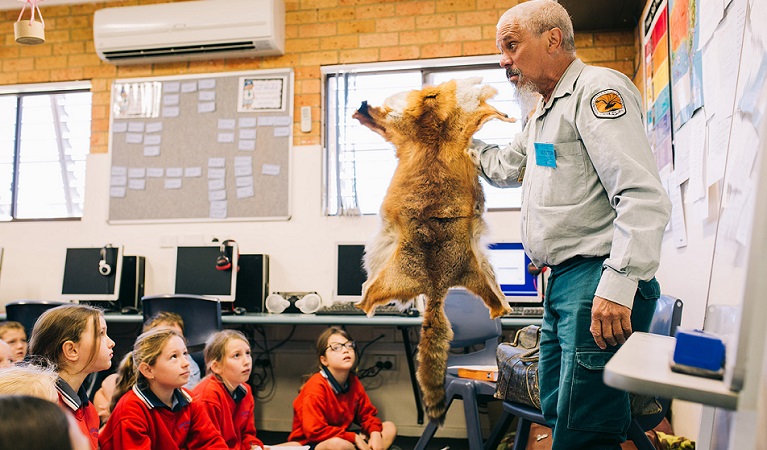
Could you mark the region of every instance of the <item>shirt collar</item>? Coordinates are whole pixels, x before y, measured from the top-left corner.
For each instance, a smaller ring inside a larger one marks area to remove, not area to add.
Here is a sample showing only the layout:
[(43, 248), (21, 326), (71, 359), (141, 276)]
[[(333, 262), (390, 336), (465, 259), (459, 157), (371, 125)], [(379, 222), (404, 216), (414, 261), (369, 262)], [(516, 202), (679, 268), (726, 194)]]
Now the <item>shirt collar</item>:
[(244, 399), (247, 394), (247, 392), (246, 388), (242, 385), (238, 385), (231, 394), (230, 394), (235, 402), (235, 403), (239, 403), (240, 401)]
[(225, 391), (229, 393), (233, 400), (237, 403), (244, 399), (247, 394), (247, 389), (241, 384), (235, 387), (234, 391), (230, 392), (226, 385), (218, 374), (214, 376), (215, 381), (221, 385)]
[(558, 82), (551, 96), (544, 106), (544, 109), (548, 110), (552, 105), (555, 99), (569, 95), (573, 93), (576, 82), (585, 66), (585, 65), (580, 59), (576, 58), (568, 67)]
[(81, 407), (89, 402), (89, 399), (86, 390), (83, 386), (76, 392), (66, 381), (59, 377), (56, 382), (56, 386), (57, 390), (65, 404), (74, 411), (78, 410)]
[(134, 392), (145, 404), (149, 409), (160, 408), (164, 408), (169, 409), (174, 412), (178, 411), (189, 404), (192, 400), (192, 397), (185, 391), (179, 388), (175, 389), (172, 398), (172, 405), (170, 408), (164, 403), (152, 392), (147, 383), (139, 383), (143, 385), (141, 387), (138, 383), (132, 387)]

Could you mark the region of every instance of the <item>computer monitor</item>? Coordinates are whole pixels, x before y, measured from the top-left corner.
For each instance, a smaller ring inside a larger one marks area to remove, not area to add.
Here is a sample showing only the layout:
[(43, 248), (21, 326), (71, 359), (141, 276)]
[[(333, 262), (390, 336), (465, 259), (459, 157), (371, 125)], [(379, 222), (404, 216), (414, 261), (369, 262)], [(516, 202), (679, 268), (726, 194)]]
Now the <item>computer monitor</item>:
[(66, 248), (64, 272), (61, 298), (65, 300), (92, 301), (117, 301), (119, 297), (123, 260), (123, 246), (107, 246), (102, 247), (86, 248)]
[(494, 243), (489, 245), (486, 253), (490, 263), (494, 269), (497, 280), (507, 300), (511, 306), (519, 305), (526, 306), (542, 305), (542, 297), (537, 288), (537, 280), (528, 270), (528, 265), (532, 262), (525, 253), (521, 243)]
[(238, 254), (236, 243), (223, 246), (223, 251), (231, 262), (231, 268), (226, 270), (218, 270), (217, 261), (222, 254), (221, 244), (202, 246), (179, 246), (176, 253), (175, 294), (190, 294), (214, 297), (223, 302), (234, 302), (236, 293)]
[(336, 243), (335, 267), (335, 284), (333, 294), (334, 302), (359, 302), (362, 298), (362, 285), (367, 279), (367, 274), (364, 268), (363, 258), (365, 246), (363, 243)]

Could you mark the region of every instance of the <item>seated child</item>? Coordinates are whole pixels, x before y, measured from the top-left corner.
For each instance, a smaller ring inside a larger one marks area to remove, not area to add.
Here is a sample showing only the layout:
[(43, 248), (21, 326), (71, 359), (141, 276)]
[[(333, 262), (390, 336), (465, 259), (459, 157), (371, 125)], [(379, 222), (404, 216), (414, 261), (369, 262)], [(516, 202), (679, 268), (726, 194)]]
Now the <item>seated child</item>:
[(0, 339), (6, 342), (12, 348), (14, 353), (13, 358), (14, 362), (19, 362), (24, 360), (27, 354), (28, 346), (26, 333), (22, 324), (15, 321), (7, 321), (5, 322), (0, 322)]
[[(298, 396), (293, 403), (294, 413), (292, 431), (288, 438), (294, 444), (309, 445), (318, 450), (333, 448), (354, 450), (355, 449), (385, 450), (391, 446), (396, 436), (396, 426), (391, 422), (382, 422), (377, 416), (378, 411), (372, 404), (361, 382), (353, 372), (356, 362), (355, 344), (350, 335), (343, 329), (332, 327), (324, 331), (319, 337), (317, 343), (317, 353), (319, 361), (319, 372), (312, 375), (302, 387)], [(361, 434), (349, 430), (353, 423), (361, 427)]]
[(113, 399), (117, 402), (99, 437), (100, 450), (127, 449), (154, 449), (159, 450), (196, 449), (229, 450), (220, 433), (214, 426), (201, 402), (193, 400), (191, 394), (182, 387), (188, 382), (190, 365), (184, 338), (172, 329), (155, 328), (144, 333), (137, 338), (130, 357), (125, 360), (124, 376), (115, 388)]
[(214, 425), (221, 433), (229, 448), (238, 450), (261, 449), (265, 446), (256, 436), (256, 430), (254, 420), (254, 398), (250, 387), (247, 383), (250, 375), (252, 362), (249, 342), (241, 332), (234, 330), (225, 330), (212, 335), (206, 343), (204, 353), (207, 376), (193, 389), (193, 397), (204, 405)]
[(76, 419), (84, 435), (89, 438), (93, 450), (98, 448), (99, 417), (95, 407), (90, 401), (83, 383), (88, 374), (110, 369), (114, 343), (107, 335), (107, 325), (101, 310), (85, 305), (65, 304), (46, 311), (38, 318), (32, 333), (29, 349), (32, 356), (44, 358), (55, 364), (58, 375), (57, 386), (59, 404)]
[[(109, 417), (110, 411), (110, 405), (113, 405), (112, 398), (118, 379), (119, 374), (117, 372), (108, 376), (102, 381), (101, 386), (94, 395), (93, 401), (103, 424)], [(160, 312), (147, 320), (143, 326), (142, 332), (161, 327), (175, 330), (183, 336), (184, 334), (184, 322), (180, 315), (170, 312)], [(188, 356), (190, 364), (190, 374), (189, 381), (184, 387), (190, 390), (194, 388), (201, 379), (201, 374), (199, 365), (192, 358)]]

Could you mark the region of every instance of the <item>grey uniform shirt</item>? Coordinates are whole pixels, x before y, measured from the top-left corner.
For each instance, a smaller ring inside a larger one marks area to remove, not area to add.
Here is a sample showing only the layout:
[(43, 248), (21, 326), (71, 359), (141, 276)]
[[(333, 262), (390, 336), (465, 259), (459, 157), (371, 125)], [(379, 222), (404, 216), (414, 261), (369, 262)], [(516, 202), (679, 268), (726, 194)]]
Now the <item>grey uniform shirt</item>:
[[(596, 295), (631, 308), (639, 280), (650, 280), (658, 268), (662, 238), (670, 214), (671, 204), (660, 182), (656, 164), (644, 130), (640, 94), (627, 77), (610, 69), (588, 66), (576, 58), (566, 70), (547, 103), (541, 101), (523, 131), (504, 149), (474, 141), (479, 154), (483, 175), (493, 186), (512, 187), (522, 185), (521, 235), (526, 250), (536, 266), (560, 264), (576, 256), (592, 257), (607, 256)], [(536, 142), (540, 151), (553, 148), (556, 167), (551, 167), (551, 159), (536, 156)]]

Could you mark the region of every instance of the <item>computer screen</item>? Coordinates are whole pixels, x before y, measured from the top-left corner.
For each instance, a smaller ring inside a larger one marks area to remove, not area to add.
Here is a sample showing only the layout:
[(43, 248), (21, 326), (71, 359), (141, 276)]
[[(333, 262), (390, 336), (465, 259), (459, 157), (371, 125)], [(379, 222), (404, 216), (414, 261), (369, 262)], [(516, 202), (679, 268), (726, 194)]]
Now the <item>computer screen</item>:
[(64, 272), (61, 297), (65, 300), (100, 301), (117, 301), (119, 296), (123, 259), (123, 250), (121, 246), (107, 246), (91, 248), (67, 248), (65, 257)]
[(507, 300), (512, 306), (516, 304), (527, 305), (542, 304), (542, 298), (538, 290), (536, 277), (530, 274), (527, 266), (532, 262), (525, 253), (521, 243), (494, 243), (489, 245), (486, 253), (490, 263), (494, 269), (497, 280)]
[(335, 302), (359, 302), (362, 298), (362, 285), (368, 278), (363, 266), (363, 257), (365, 245), (361, 243), (339, 243), (336, 245), (335, 270), (335, 285), (333, 296)]
[(232, 268), (227, 270), (218, 270), (216, 262), (222, 254), (220, 244), (203, 246), (177, 246), (175, 281), (175, 294), (191, 294), (215, 297), (222, 302), (231, 302), (235, 301), (238, 258), (237, 248), (230, 245), (224, 246), (224, 251), (231, 262)]

